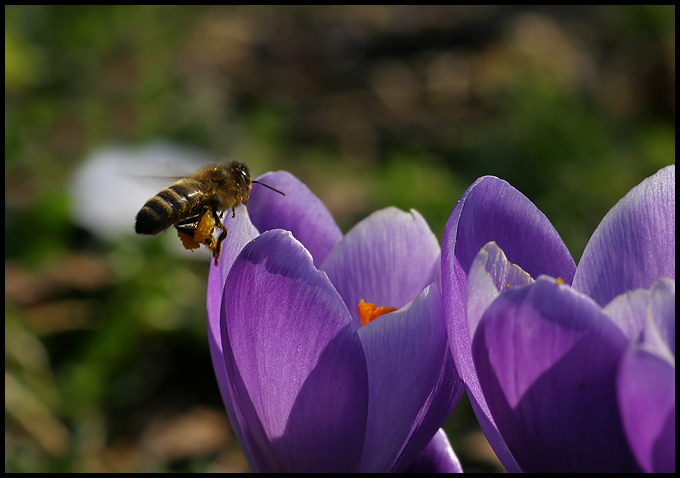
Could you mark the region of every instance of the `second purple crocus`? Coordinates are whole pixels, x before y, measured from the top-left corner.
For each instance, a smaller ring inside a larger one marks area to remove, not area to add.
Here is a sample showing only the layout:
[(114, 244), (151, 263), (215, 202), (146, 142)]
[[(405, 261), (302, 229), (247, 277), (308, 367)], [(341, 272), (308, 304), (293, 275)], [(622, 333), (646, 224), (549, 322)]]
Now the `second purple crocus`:
[(466, 191), (454, 209), (445, 230), (442, 252), (443, 301), (453, 353), (480, 423), (507, 471), (545, 472), (675, 471), (675, 165), (670, 165), (635, 187), (606, 215), (587, 246), (577, 267), (551, 223), (528, 199), (504, 181), (491, 177), (481, 178)]
[[(393, 208), (376, 212), (343, 236), (325, 206), (299, 181), (286, 172), (265, 174), (260, 180), (286, 193), (285, 198), (255, 186), (249, 205), (224, 221), (229, 230), (218, 267), (211, 266), (208, 293), (209, 338), (214, 367), (225, 405), (245, 455), (254, 472), (317, 472), (460, 471), (460, 465), (441, 427), (462, 394), (463, 389), (449, 351), (440, 293), (434, 278), (439, 269), (439, 244), (422, 217), (417, 212), (406, 213)], [(362, 325), (362, 318), (356, 308), (363, 302), (397, 310)]]

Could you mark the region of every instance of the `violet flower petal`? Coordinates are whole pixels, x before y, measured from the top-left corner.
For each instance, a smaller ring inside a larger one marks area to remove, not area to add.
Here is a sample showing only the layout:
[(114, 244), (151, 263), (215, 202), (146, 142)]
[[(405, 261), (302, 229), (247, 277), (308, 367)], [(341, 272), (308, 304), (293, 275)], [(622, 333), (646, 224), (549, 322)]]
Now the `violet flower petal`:
[(440, 292), (433, 286), (429, 286), (418, 297), (402, 309), (377, 318), (358, 330), (365, 352), (369, 376), (369, 409), (365, 451), (361, 468), (362, 472), (404, 471), (425, 447), (433, 435), (446, 420), (462, 395), (464, 388), (455, 370), (448, 346), (442, 313)]
[[(630, 445), (641, 467), (648, 472), (675, 472), (675, 292), (674, 281), (670, 279), (660, 279), (648, 290), (640, 289), (621, 295), (607, 305), (604, 311), (618, 322), (637, 325), (633, 329), (635, 334), (619, 368), (617, 385), (620, 412)], [(625, 315), (625, 320), (621, 320), (621, 315)]]
[(411, 466), (407, 470), (408, 473), (462, 473), (463, 471), (461, 464), (452, 447), (444, 430), (440, 428), (432, 439)]
[[(604, 311), (610, 318), (623, 332), (630, 341), (636, 341), (646, 326), (647, 317), (653, 317), (657, 329), (673, 357), (675, 353), (675, 280), (662, 278), (652, 284), (649, 289), (639, 289), (627, 292), (616, 297), (604, 307)], [(649, 309), (654, 306), (654, 313)]]
[(415, 209), (408, 213), (392, 207), (375, 212), (352, 228), (329, 254), (320, 269), (325, 271), (347, 305), (358, 328), (362, 324), (356, 309), (362, 299), (379, 307), (383, 306), (401, 308), (414, 298), (428, 285), (434, 280), (432, 273), (440, 252), (438, 241), (421, 215)]
[(221, 252), (217, 267), (211, 259), (207, 292), (207, 306), (209, 337), (211, 348), (215, 346), (220, 356), (218, 362), (222, 363), (221, 352), (221, 338), (219, 314), (223, 297), (224, 285), (228, 274), (237, 256), (246, 244), (259, 235), (249, 218), (248, 211), (244, 206), (239, 206), (234, 217), (230, 214), (225, 217), (223, 222), (228, 231), (227, 239), (223, 241)]
[(232, 398), (229, 392), (227, 372), (224, 363), (220, 325), (220, 313), (226, 277), (237, 255), (246, 244), (259, 234), (250, 221), (247, 210), (243, 205), (237, 208), (234, 219), (230, 214), (222, 221), (229, 231), (228, 239), (223, 242), (218, 267), (211, 259), (207, 291), (208, 340), (212, 361), (220, 391), (237, 438), (242, 445), (244, 454), (252, 469), (254, 465), (251, 455), (239, 424), (235, 417)]
[(288, 231), (273, 230), (264, 233), (246, 246), (237, 258), (227, 278), (221, 315), (223, 347), (231, 394), (234, 398), (234, 408), (255, 463), (254, 470), (266, 472), (285, 471), (358, 471), (364, 443), (368, 395), (368, 378), (362, 346), (346, 307), (326, 276), (314, 267), (311, 255)]
[(661, 277), (675, 278), (675, 164), (662, 169), (636, 186), (607, 213), (587, 244), (574, 277), (573, 286), (603, 306), (619, 294), (639, 288), (648, 288), (652, 282)]
[(649, 352), (641, 347), (634, 346), (624, 355), (619, 372), (617, 386), (622, 419), (630, 445), (642, 469), (647, 472), (675, 473), (675, 366), (663, 358)]
[(468, 274), (474, 258), (482, 247), (490, 241), (495, 241), (511, 261), (534, 277), (544, 274), (562, 278), (566, 283), (571, 283), (575, 269), (574, 261), (559, 235), (544, 214), (526, 197), (506, 182), (495, 177), (487, 176), (479, 179), (465, 191), (452, 211), (445, 228), (442, 244), (441, 265), (443, 287), (442, 291), (445, 316), (448, 322), (449, 341), (458, 370), (466, 384), (468, 395), (479, 422), (493, 448), (508, 472), (514, 472), (519, 470), (498, 432), (489, 413), (484, 397), (476, 382), (476, 374), (470, 351), (470, 338), (466, 316), (466, 303)]
[[(467, 286), (468, 292), (466, 313), (469, 333), (469, 337), (474, 337), (477, 326), (483, 314), (493, 300), (505, 289), (533, 283), (533, 279), (518, 266), (509, 262), (503, 252), (495, 242), (490, 242), (483, 247), (475, 258), (469, 272)], [(476, 409), (477, 417), (481, 416), (480, 423), (486, 423), (482, 427), (491, 439), (494, 449), (507, 470), (519, 471), (519, 468), (498, 431), (488, 408), (484, 409)], [(481, 389), (476, 373), (470, 374), (466, 386), (468, 390), (474, 390), (481, 394)], [(470, 401), (476, 406), (474, 398)], [(485, 408), (487, 402), (483, 402)], [(481, 400), (485, 400), (482, 395)]]
[(472, 351), (480, 382), (497, 425), (518, 463), (525, 472), (593, 472), (640, 471), (625, 438), (617, 408), (615, 381), (617, 367), (627, 344), (626, 338), (590, 298), (548, 277), (539, 277), (534, 284), (509, 290), (500, 295), (488, 308), (478, 326), (472, 345)]
[(500, 293), (508, 288), (531, 284), (535, 281), (518, 266), (509, 262), (503, 252), (495, 242), (490, 242), (483, 247), (474, 260), (468, 275), (468, 295), (466, 312), (469, 332), (470, 337), (474, 337), (477, 325), (483, 314), (490, 304)]
[(307, 186), (290, 173), (283, 171), (265, 173), (258, 180), (285, 193), (283, 196), (261, 185), (254, 184), (249, 200), (248, 207), (253, 224), (261, 232), (272, 229), (281, 228), (292, 232), (295, 237), (304, 245), (314, 258), (314, 264), (318, 267), (332, 248), (342, 237), (342, 233), (331, 214), (321, 200), (309, 190)]

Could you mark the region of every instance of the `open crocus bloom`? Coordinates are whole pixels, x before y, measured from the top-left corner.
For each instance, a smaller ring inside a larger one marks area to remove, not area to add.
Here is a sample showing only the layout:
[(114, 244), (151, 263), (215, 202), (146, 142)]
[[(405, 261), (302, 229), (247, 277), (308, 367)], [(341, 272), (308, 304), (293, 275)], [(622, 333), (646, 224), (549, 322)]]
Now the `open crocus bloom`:
[(587, 245), (578, 268), (548, 219), (525, 197), (505, 182), (493, 177), (481, 178), (464, 193), (447, 223), (442, 248), (442, 275), (444, 308), (455, 359), (478, 418), (492, 446), (508, 471), (674, 471), (675, 419), (674, 345), (675, 267), (675, 165), (664, 168), (631, 190), (605, 217)]
[[(224, 220), (230, 234), (224, 243), (218, 266), (211, 266), (207, 302), (211, 353), (222, 395), (237, 437), (254, 472), (448, 471), (462, 471), (447, 438), (440, 429), (464, 391), (451, 357), (435, 274), (439, 272), (439, 246), (428, 226), (418, 212), (407, 213), (391, 208), (374, 213), (343, 237), (323, 203), (289, 173), (277, 172), (258, 179), (286, 193), (285, 198), (255, 185), (248, 208), (237, 209), (235, 217)], [(364, 317), (356, 310), (362, 301), (393, 311), (361, 326)]]

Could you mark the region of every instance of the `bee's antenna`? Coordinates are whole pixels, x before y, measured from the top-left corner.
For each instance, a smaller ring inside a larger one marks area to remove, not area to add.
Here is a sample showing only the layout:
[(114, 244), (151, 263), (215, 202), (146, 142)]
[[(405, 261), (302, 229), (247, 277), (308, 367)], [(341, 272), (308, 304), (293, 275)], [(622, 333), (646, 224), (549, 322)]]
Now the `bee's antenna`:
[(285, 196), (285, 193), (266, 184), (256, 180), (252, 180), (253, 183), (256, 183), (264, 186), (284, 196)]

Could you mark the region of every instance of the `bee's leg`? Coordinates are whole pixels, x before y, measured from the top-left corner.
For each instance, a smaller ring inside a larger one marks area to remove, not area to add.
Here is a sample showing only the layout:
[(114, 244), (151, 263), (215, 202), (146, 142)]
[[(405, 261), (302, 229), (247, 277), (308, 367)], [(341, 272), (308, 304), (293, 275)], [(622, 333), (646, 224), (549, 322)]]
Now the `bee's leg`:
[(216, 214), (213, 212), (215, 222), (215, 226), (221, 229), (222, 231), (219, 236), (215, 244), (215, 248), (213, 249), (213, 253), (215, 260), (215, 265), (219, 264), (218, 263), (219, 256), (221, 252), (221, 247), (222, 243), (226, 238), (228, 233), (227, 229), (221, 221), (222, 213)]
[(192, 236), (196, 229), (200, 220), (201, 215), (194, 215), (177, 222), (175, 225), (176, 228), (184, 233), (188, 234)]
[(215, 226), (223, 230), (227, 229), (226, 228), (223, 224), (221, 220), (223, 216), (223, 212), (218, 213), (213, 208), (212, 213), (214, 219), (215, 225)]
[(235, 208), (236, 207), (232, 208), (232, 218), (236, 217), (235, 216)]
[(226, 228), (224, 228), (218, 237), (215, 246), (213, 253), (215, 261), (215, 265), (218, 265), (218, 261), (221, 250), (222, 243), (226, 238), (228, 233)]

